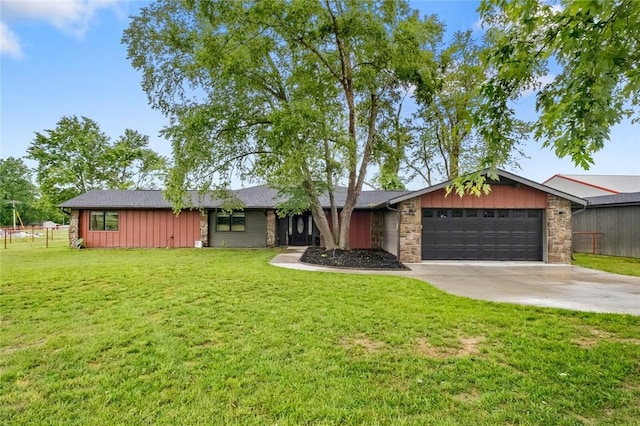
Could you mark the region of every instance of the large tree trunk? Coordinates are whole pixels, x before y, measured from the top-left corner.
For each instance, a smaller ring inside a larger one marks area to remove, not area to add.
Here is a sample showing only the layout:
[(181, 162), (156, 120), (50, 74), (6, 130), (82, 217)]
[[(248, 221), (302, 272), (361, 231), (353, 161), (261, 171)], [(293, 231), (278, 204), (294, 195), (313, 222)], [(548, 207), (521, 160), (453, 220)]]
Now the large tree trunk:
[(321, 246), (328, 250), (336, 248), (336, 239), (320, 201), (317, 189), (311, 178), (309, 171), (305, 166), (307, 177), (302, 184), (304, 189), (311, 201), (311, 211), (314, 221), (320, 232)]
[[(378, 96), (372, 92), (371, 97), (371, 106), (369, 111), (367, 139), (363, 148), (362, 158), (356, 179), (355, 167), (352, 168), (353, 173), (350, 173), (350, 177), (347, 196), (344, 207), (340, 215), (341, 219), (338, 247), (342, 249), (349, 249), (349, 234), (352, 214), (361, 193), (370, 159), (374, 141), (377, 133), (376, 128), (376, 121), (379, 109), (378, 100)], [(355, 141), (355, 125), (354, 132), (352, 136)]]

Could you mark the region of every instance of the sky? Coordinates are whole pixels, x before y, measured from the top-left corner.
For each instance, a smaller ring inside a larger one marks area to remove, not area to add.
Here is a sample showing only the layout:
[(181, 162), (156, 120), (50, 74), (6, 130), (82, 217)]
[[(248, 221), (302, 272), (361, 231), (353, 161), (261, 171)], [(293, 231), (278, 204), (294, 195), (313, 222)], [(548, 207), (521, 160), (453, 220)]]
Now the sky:
[[(159, 135), (159, 131), (168, 124), (168, 119), (148, 105), (147, 98), (141, 87), (141, 74), (132, 67), (126, 56), (126, 46), (120, 43), (123, 31), (128, 25), (130, 15), (135, 15), (146, 2), (118, 0), (0, 0), (0, 158), (24, 157), (37, 132), (53, 129), (63, 116), (85, 116), (97, 122), (104, 133), (115, 140), (129, 128), (150, 136), (150, 147), (164, 156), (171, 156), (170, 143)], [(548, 149), (542, 148), (538, 142), (530, 141), (523, 146), (528, 157), (520, 161), (521, 170), (511, 170), (529, 180), (541, 182), (556, 174), (603, 174), (640, 175), (640, 145), (638, 136), (639, 126), (626, 121), (611, 129), (610, 141), (594, 156), (595, 164), (588, 171), (574, 167), (569, 159), (559, 159)], [(426, 14), (436, 14), (446, 25), (449, 36), (453, 31), (470, 29), (481, 32), (476, 1), (426, 1), (413, 1), (411, 5)], [(534, 96), (527, 96), (518, 101), (517, 109), (525, 119), (534, 118)], [(418, 189), (424, 183), (415, 181), (409, 188)], [(27, 164), (33, 168), (36, 164), (29, 160)]]

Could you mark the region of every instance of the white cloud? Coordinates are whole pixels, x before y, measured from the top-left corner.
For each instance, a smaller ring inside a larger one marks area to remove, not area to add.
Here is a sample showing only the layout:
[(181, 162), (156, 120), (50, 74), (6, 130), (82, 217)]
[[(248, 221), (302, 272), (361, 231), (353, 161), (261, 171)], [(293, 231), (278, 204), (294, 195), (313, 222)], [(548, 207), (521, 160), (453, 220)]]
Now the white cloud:
[(48, 23), (63, 32), (79, 38), (83, 37), (88, 30), (98, 10), (108, 8), (114, 8), (118, 4), (117, 0), (28, 0), (24, 1), (8, 0), (2, 1), (2, 10), (5, 20), (14, 20), (14, 19), (43, 21)]
[(0, 21), (0, 54), (9, 56), (14, 58), (19, 59), (23, 56), (21, 47), (18, 39), (16, 35), (5, 23)]
[(126, 4), (121, 0), (0, 0), (1, 15), (3, 20), (0, 24), (0, 54), (18, 58), (22, 57), (22, 49), (19, 38), (9, 26), (9, 22), (26, 21), (37, 21), (44, 22), (64, 33), (80, 39), (85, 36), (95, 18), (98, 11), (102, 9), (111, 9), (122, 16), (122, 7)]
[(483, 31), (485, 30), (484, 27), (485, 22), (484, 19), (480, 18), (475, 22), (473, 23), (471, 28), (473, 32), (474, 31)]

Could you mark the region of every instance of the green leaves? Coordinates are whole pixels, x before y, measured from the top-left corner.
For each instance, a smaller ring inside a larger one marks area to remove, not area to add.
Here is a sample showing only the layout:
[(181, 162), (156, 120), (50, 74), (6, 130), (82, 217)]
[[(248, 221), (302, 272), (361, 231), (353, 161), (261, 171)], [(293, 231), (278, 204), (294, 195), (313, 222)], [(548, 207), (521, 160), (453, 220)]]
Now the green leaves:
[(166, 166), (166, 160), (148, 148), (149, 138), (129, 129), (112, 145), (109, 138), (103, 133), (96, 122), (86, 117), (61, 117), (55, 128), (36, 133), (36, 137), (28, 149), (28, 158), (37, 161), (36, 178), (45, 199), (53, 206), (93, 189), (105, 189), (154, 188), (163, 177)]
[(186, 189), (195, 185), (203, 190), (228, 183), (232, 175), (251, 181), (265, 181), (289, 195), (297, 207), (300, 200), (316, 208), (314, 214), (323, 234), (332, 233), (319, 207), (319, 196), (324, 190), (333, 191), (340, 180), (347, 188), (347, 201), (342, 212), (340, 238), (328, 238), (347, 248), (349, 217), (362, 188), (370, 163), (381, 150), (373, 149), (386, 116), (379, 111), (399, 101), (398, 92), (410, 83), (431, 76), (426, 44), (439, 36), (441, 29), (432, 18), (422, 20), (410, 10), (405, 2), (337, 1), (300, 0), (296, 1), (212, 2), (195, 1), (185, 2), (158, 2), (142, 8), (122, 37), (133, 65), (142, 72), (144, 88), (152, 106), (166, 114), (173, 123), (163, 132), (173, 143), (174, 166), (169, 176), (168, 192), (173, 203), (179, 203)]
[[(504, 153), (508, 147), (500, 143), (515, 114), (507, 106), (508, 101), (518, 97), (528, 90), (535, 90), (537, 97), (536, 108), (539, 114), (534, 129), (535, 138), (545, 146), (551, 148), (560, 157), (570, 157), (575, 164), (587, 170), (593, 163), (593, 154), (602, 148), (609, 138), (609, 128), (627, 117), (639, 119), (640, 77), (637, 66), (640, 61), (640, 2), (627, 0), (607, 1), (566, 1), (555, 7), (533, 0), (518, 2), (506, 2), (495, 0), (484, 0), (479, 11), (490, 27), (488, 34), (493, 46), (486, 59), (488, 64), (496, 73), (483, 90), (485, 107), (480, 109), (479, 120), (486, 128), (483, 135), (490, 143), (496, 153)], [(548, 81), (548, 66), (554, 62), (560, 67), (560, 72), (552, 81)]]

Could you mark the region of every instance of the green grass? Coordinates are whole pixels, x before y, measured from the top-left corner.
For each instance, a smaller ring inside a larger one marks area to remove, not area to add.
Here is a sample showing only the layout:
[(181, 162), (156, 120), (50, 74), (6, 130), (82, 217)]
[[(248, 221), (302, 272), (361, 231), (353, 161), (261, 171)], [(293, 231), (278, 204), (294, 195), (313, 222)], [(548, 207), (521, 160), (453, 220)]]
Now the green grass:
[[(22, 250), (27, 249), (46, 249), (48, 244), (48, 248), (61, 247), (67, 247), (69, 244), (68, 233), (68, 229), (48, 230), (37, 228), (26, 227), (15, 232), (17, 232), (21, 230), (28, 234), (33, 234), (33, 236), (21, 237), (21, 238), (14, 236), (10, 238), (8, 232), (6, 238), (4, 235), (0, 236), (0, 250), (14, 250), (18, 249)], [(48, 240), (46, 234), (48, 231)]]
[(0, 339), (0, 424), (140, 425), (145, 424), (445, 424), (456, 425), (509, 424), (632, 424), (640, 418), (640, 316), (596, 314), (483, 302), (447, 295), (423, 282), (396, 277), (317, 273), (281, 269), (267, 265), (275, 250), (192, 249), (114, 250), (31, 249), (1, 250)]
[(635, 258), (597, 255), (574, 253), (574, 264), (579, 266), (625, 275), (640, 277), (640, 258)]

